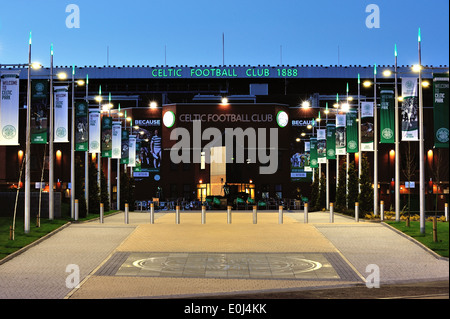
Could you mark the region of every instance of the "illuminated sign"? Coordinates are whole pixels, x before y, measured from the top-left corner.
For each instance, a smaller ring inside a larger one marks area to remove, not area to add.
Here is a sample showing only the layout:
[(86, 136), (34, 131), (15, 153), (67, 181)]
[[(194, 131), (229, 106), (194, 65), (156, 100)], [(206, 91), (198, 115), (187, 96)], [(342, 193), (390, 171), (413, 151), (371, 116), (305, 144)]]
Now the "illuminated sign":
[(277, 115), (277, 121), (278, 125), (282, 128), (286, 127), (289, 121), (289, 118), (287, 113), (283, 111), (279, 111)]
[(172, 111), (168, 111), (164, 114), (163, 118), (163, 122), (166, 127), (170, 128), (174, 125), (175, 121), (175, 115)]
[(219, 78), (294, 78), (298, 78), (300, 74), (300, 68), (296, 67), (281, 67), (263, 66), (253, 67), (249, 66), (247, 67), (243, 66), (231, 67), (210, 67), (203, 66), (199, 67), (153, 67), (150, 73), (152, 78)]

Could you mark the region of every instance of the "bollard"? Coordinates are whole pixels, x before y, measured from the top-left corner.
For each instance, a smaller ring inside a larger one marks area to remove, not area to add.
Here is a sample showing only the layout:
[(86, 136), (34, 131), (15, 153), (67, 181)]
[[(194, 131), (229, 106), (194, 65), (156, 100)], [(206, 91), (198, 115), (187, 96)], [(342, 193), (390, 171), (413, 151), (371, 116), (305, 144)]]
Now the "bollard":
[(125, 203), (125, 210), (124, 215), (125, 221), (124, 219), (125, 224), (128, 224), (129, 222), (129, 207), (128, 203)]
[(176, 208), (176, 224), (180, 224), (180, 206), (177, 205)]
[(100, 223), (103, 223), (104, 205), (103, 203), (100, 203)]
[(257, 224), (257, 206), (253, 206), (253, 224)]
[(79, 203), (78, 199), (75, 199), (75, 205), (74, 220), (76, 221), (78, 220), (79, 212)]
[(305, 203), (304, 206), (304, 223), (308, 223), (308, 203)]
[(330, 205), (330, 223), (334, 223), (334, 204), (332, 203), (328, 204)]
[(355, 221), (358, 222), (359, 222), (359, 203), (357, 202), (355, 202)]
[(231, 206), (227, 206), (227, 223), (230, 224), (231, 224), (232, 220), (231, 210), (232, 208)]
[(201, 223), (204, 224), (206, 223), (206, 206), (204, 205), (202, 205), (201, 219)]
[(448, 203), (445, 203), (445, 220), (448, 221)]
[(151, 203), (150, 206), (150, 223), (153, 224), (154, 224), (154, 203)]
[(383, 221), (384, 219), (384, 201), (381, 201), (380, 204), (380, 220)]
[(279, 206), (279, 215), (278, 222), (279, 224), (283, 224), (283, 206)]

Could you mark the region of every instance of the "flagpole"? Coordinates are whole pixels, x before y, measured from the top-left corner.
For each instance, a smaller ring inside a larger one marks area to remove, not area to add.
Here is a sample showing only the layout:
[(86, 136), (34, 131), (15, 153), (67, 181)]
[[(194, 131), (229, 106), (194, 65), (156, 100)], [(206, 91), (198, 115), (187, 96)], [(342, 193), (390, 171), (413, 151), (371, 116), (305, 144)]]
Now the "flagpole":
[(75, 82), (74, 78), (75, 74), (75, 65), (73, 65), (72, 70), (72, 113), (71, 124), (72, 122), (71, 129), (71, 218), (75, 218), (75, 137), (74, 139), (75, 131), (75, 108), (74, 106)]
[[(89, 211), (89, 163), (90, 165), (89, 158), (89, 150), (88, 148), (85, 152), (85, 190), (86, 210), (86, 215), (88, 215)], [(89, 78), (87, 73), (86, 75), (86, 98), (85, 98), (87, 110), (88, 116), (89, 114), (89, 101), (88, 94)]]
[(377, 143), (378, 143), (377, 132), (377, 88), (376, 84), (377, 66), (378, 65), (374, 64), (374, 131), (373, 129), (374, 135), (374, 142), (373, 140), (374, 146), (374, 200), (374, 205), (373, 210), (374, 216), (378, 216), (378, 168)]
[(30, 154), (31, 132), (31, 53), (32, 35), (30, 31), (29, 40), (28, 68), (27, 85), (27, 108), (26, 131), (26, 140), (25, 163), (25, 191), (24, 214), (24, 231), (26, 234), (30, 232)]
[[(346, 150), (346, 192), (348, 195), (348, 180), (349, 174), (348, 176), (349, 166), (349, 159), (350, 159), (348, 150), (347, 152)], [(350, 111), (349, 98), (349, 87), (347, 82), (346, 90), (347, 98), (348, 112)], [(346, 205), (348, 209), (348, 199), (346, 195)], [(348, 136), (348, 132), (346, 132), (346, 137)], [(347, 140), (346, 142), (346, 148), (347, 146)], [(347, 116), (346, 118), (346, 123), (347, 121)], [(346, 124), (347, 126), (347, 123)]]
[(54, 104), (53, 81), (53, 44), (51, 44), (51, 50), (50, 83), (50, 116), (49, 149), (49, 220), (54, 220), (54, 188), (53, 190), (54, 182), (54, 146), (53, 142), (54, 138), (53, 134), (54, 126)]
[(360, 92), (360, 75), (358, 72), (358, 154), (359, 152), (358, 158), (359, 156), (358, 163), (358, 180), (359, 194), (361, 191), (361, 185), (360, 180), (361, 176), (362, 164), (362, 160), (361, 141), (361, 121)]
[(397, 67), (397, 47), (395, 44), (395, 64), (394, 68), (395, 84), (395, 126), (394, 130), (395, 138), (395, 217), (397, 222), (401, 221), (400, 220), (400, 164), (399, 157), (400, 159), (399, 143), (400, 145), (399, 136), (399, 125), (398, 102), (398, 90)]
[(419, 191), (420, 225), (420, 231), (422, 234), (425, 233), (425, 187), (424, 164), (424, 143), (423, 120), (423, 106), (422, 83), (422, 75), (421, 52), (421, 33), (419, 27), (418, 38), (418, 48), (419, 70), (419, 126), (419, 178), (420, 176), (419, 185)]

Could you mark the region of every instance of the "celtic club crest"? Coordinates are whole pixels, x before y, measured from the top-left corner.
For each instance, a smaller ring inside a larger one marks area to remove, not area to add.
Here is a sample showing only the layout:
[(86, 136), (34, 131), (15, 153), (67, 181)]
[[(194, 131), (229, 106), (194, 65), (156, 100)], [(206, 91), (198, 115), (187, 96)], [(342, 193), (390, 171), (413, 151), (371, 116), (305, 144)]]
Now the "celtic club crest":
[(334, 156), (335, 154), (335, 150), (333, 149), (328, 149), (327, 152), (328, 156)]
[(447, 143), (449, 140), (449, 130), (446, 128), (441, 128), (437, 130), (436, 135), (436, 139), (441, 143)]
[(113, 150), (113, 154), (114, 156), (118, 156), (121, 152), (120, 148), (114, 148)]
[(356, 149), (357, 145), (358, 144), (354, 141), (350, 141), (348, 145), (350, 147), (348, 148), (352, 150)]
[(390, 128), (386, 128), (382, 130), (382, 135), (384, 139), (391, 139), (393, 136), (393, 130)]
[(90, 144), (91, 149), (92, 149), (94, 150), (99, 148), (99, 142), (97, 141), (92, 141)]
[(16, 129), (15, 127), (11, 125), (8, 125), (4, 127), (2, 131), (2, 134), (5, 139), (13, 139), (16, 135)]
[(60, 127), (58, 128), (57, 128), (56, 132), (56, 136), (60, 138), (62, 138), (66, 136), (67, 134), (67, 132), (65, 128), (64, 127)]

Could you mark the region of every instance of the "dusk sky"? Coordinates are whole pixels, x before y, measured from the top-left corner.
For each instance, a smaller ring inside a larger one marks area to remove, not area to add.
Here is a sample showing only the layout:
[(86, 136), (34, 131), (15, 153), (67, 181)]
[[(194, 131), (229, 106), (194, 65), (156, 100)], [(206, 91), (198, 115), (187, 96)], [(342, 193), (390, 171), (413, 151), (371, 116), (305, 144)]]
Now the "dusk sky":
[[(54, 44), (54, 65), (91, 65), (102, 66), (107, 64), (107, 50), (109, 46), (109, 65), (164, 65), (166, 48), (167, 65), (210, 65), (217, 66), (222, 64), (222, 32), (225, 36), (225, 65), (336, 65), (351, 65), (394, 64), (394, 45), (398, 44), (398, 65), (411, 65), (417, 63), (417, 34), (420, 26), (422, 35), (422, 64), (427, 65), (449, 65), (449, 0), (416, 1), (358, 0), (321, 0), (311, 1), (289, 0), (230, 0), (226, 1), (210, 0), (131, 0), (127, 1), (83, 0), (15, 0), (0, 0), (0, 64), (26, 63), (28, 58), (28, 37), (31, 30), (33, 43), (32, 60), (49, 67), (50, 44)], [(73, 3), (79, 7), (79, 28), (68, 28), (65, 19), (74, 12), (66, 12), (66, 7)], [(372, 3), (379, 8), (379, 27), (368, 28), (366, 20), (371, 13), (376, 20), (375, 12), (365, 10)]]

